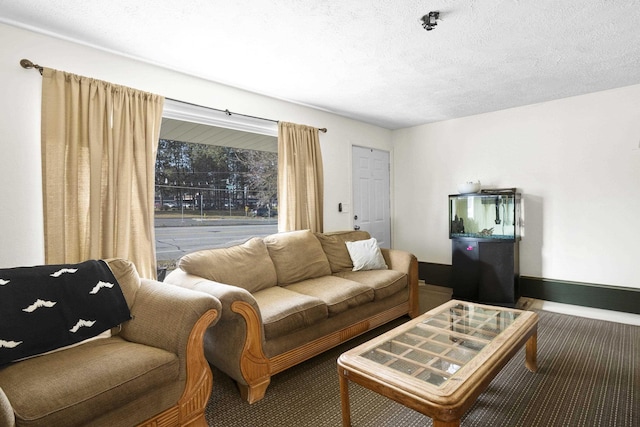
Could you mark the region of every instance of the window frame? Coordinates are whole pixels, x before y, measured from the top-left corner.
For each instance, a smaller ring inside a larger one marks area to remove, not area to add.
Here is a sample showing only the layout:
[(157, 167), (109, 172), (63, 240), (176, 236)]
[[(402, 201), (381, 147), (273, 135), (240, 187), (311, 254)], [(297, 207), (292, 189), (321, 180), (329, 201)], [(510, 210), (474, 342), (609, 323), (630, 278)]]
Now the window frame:
[(240, 114), (234, 114), (203, 106), (188, 103), (171, 99), (165, 99), (162, 117), (224, 128), (278, 137), (278, 123), (275, 121), (251, 117)]
[[(275, 121), (248, 116), (239, 113), (235, 114), (203, 106), (188, 103), (171, 99), (165, 99), (162, 115), (162, 118), (165, 118), (228, 129), (245, 132), (270, 136), (277, 139), (278, 135), (278, 123)], [(158, 271), (159, 277), (163, 276), (168, 272), (167, 267), (171, 268), (165, 263), (169, 260), (159, 260), (156, 252), (156, 262), (163, 262), (162, 266), (158, 265)], [(157, 252), (157, 240), (154, 244)], [(154, 210), (154, 222), (155, 220), (155, 208)]]

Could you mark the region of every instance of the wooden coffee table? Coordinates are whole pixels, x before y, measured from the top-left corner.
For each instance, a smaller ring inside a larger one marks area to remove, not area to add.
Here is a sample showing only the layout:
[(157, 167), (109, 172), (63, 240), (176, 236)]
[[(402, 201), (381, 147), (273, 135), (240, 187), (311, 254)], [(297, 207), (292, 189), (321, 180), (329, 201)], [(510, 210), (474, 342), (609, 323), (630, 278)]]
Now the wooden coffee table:
[(530, 371), (536, 372), (537, 332), (538, 315), (532, 312), (452, 300), (341, 355), (338, 360), (343, 426), (351, 426), (348, 387), (348, 381), (352, 381), (432, 418), (434, 427), (459, 426), (461, 418), (502, 368), (526, 342), (526, 366)]

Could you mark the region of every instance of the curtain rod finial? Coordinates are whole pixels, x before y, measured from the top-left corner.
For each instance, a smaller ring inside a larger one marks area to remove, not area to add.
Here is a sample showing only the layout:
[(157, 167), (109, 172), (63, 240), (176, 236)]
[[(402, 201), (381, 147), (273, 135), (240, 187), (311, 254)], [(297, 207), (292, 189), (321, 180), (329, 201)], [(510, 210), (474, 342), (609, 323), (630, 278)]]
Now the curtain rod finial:
[(34, 66), (33, 62), (27, 59), (21, 59), (20, 62), (20, 64), (23, 68), (28, 69), (34, 68)]
[(28, 69), (36, 68), (40, 73), (41, 75), (43, 71), (43, 67), (33, 63), (33, 62), (27, 59), (20, 59), (20, 64), (23, 68)]

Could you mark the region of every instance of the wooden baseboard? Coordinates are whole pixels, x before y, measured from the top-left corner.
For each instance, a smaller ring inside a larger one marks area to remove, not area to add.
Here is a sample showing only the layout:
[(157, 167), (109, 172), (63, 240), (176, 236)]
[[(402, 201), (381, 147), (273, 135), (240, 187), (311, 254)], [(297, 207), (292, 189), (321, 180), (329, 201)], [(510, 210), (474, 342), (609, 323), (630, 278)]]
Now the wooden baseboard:
[[(637, 303), (640, 299), (640, 289), (616, 286), (557, 280), (525, 276), (520, 276), (520, 296), (554, 302), (631, 313), (640, 314), (640, 307)], [(419, 262), (419, 278), (429, 284), (451, 288), (451, 265)]]
[(629, 313), (640, 314), (640, 289), (606, 285), (556, 280), (523, 276), (520, 280), (520, 288), (522, 296), (548, 301)]

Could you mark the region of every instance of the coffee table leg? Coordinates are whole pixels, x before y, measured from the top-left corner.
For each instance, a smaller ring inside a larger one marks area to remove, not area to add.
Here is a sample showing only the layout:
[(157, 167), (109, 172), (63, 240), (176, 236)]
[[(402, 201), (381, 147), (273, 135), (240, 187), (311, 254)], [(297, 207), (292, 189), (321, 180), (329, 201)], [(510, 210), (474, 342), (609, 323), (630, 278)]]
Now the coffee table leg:
[(342, 423), (343, 427), (351, 427), (350, 414), (349, 394), (348, 389), (348, 380), (346, 376), (346, 372), (343, 367), (338, 366), (339, 381), (340, 389), (341, 402), (342, 416)]
[(529, 339), (526, 343), (526, 359), (525, 366), (532, 372), (537, 372), (537, 332), (535, 332)]

